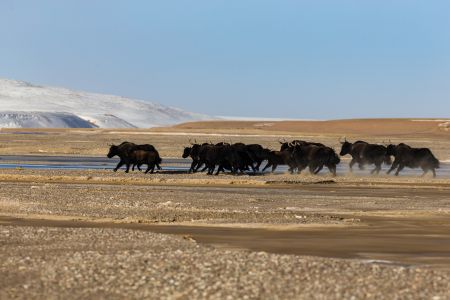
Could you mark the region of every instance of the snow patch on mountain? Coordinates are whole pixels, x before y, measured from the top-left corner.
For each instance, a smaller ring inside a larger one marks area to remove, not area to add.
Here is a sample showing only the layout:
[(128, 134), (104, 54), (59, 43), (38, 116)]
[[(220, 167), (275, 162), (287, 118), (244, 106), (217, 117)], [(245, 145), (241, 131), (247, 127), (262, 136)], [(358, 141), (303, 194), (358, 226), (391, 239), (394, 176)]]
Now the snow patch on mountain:
[[(65, 88), (40, 86), (21, 81), (4, 79), (0, 79), (0, 112), (10, 111), (17, 112), (40, 112), (50, 113), (61, 112), (73, 114), (101, 128), (126, 128), (137, 127), (144, 128), (169, 125), (175, 124), (183, 122), (215, 119), (210, 116), (189, 112), (176, 108), (165, 106), (160, 104), (111, 95), (75, 91)], [(37, 113), (36, 118), (46, 116)], [(11, 124), (15, 123), (10, 119)]]
[(0, 128), (45, 128), (49, 127), (56, 128), (96, 128), (97, 126), (71, 113), (51, 112), (18, 112), (10, 111), (8, 112), (0, 112)]

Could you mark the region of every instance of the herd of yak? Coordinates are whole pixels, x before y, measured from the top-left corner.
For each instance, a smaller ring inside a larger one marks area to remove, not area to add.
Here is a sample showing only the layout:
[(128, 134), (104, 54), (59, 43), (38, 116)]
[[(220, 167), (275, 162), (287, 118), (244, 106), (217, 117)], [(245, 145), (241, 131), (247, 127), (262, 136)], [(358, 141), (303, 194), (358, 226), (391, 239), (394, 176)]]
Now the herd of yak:
[[(200, 144), (192, 142), (189, 147), (185, 147), (182, 155), (183, 159), (189, 157), (193, 160), (188, 173), (206, 170), (208, 175), (212, 175), (217, 167), (216, 176), (221, 172), (230, 171), (233, 175), (247, 171), (259, 172), (261, 165), (264, 161), (268, 161), (262, 172), (271, 167), (273, 173), (278, 165), (287, 165), (290, 173), (299, 173), (308, 167), (310, 174), (316, 174), (326, 167), (335, 177), (336, 173), (336, 167), (340, 162), (340, 157), (349, 154), (352, 158), (349, 165), (351, 171), (356, 163), (361, 170), (366, 165), (375, 165), (370, 174), (379, 173), (383, 164), (391, 165), (388, 174), (396, 169), (395, 176), (405, 167), (423, 169), (423, 176), (430, 171), (436, 176), (435, 169), (439, 168), (439, 162), (428, 148), (414, 148), (402, 143), (395, 145), (391, 144), (387, 146), (359, 141), (352, 143), (346, 140), (341, 142), (341, 150), (338, 156), (334, 149), (323, 144), (296, 140), (289, 142), (280, 140), (281, 148), (276, 151), (265, 148), (258, 144), (249, 144), (237, 143), (231, 144), (222, 142), (217, 144), (207, 143)], [(128, 142), (124, 142), (119, 145), (112, 145), (106, 157), (111, 158), (117, 155), (121, 159), (114, 170), (118, 170), (121, 166), (126, 165), (126, 173), (132, 166), (132, 171), (136, 166), (140, 171), (142, 165), (147, 165), (146, 174), (149, 170), (153, 174), (155, 167), (161, 169), (160, 165), (162, 160), (154, 146), (148, 144), (138, 145)]]

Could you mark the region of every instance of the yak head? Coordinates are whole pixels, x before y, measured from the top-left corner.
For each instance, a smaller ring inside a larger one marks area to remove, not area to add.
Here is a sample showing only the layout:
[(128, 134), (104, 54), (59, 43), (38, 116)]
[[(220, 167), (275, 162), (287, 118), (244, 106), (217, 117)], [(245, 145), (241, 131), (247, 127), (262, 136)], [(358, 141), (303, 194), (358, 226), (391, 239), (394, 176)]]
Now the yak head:
[(280, 151), (283, 151), (289, 149), (291, 147), (291, 143), (287, 142), (283, 142), (282, 144), (280, 141), (281, 146), (280, 147)]
[(190, 156), (192, 149), (192, 147), (185, 147), (182, 155), (182, 158), (186, 158)]
[(352, 149), (352, 146), (353, 144), (349, 142), (345, 139), (345, 141), (343, 142), (339, 142), (341, 143), (341, 147), (340, 156), (343, 156), (350, 153)]
[(119, 147), (115, 145), (111, 145), (109, 151), (107, 155), (108, 159), (109, 158), (115, 157), (114, 156), (119, 154)]

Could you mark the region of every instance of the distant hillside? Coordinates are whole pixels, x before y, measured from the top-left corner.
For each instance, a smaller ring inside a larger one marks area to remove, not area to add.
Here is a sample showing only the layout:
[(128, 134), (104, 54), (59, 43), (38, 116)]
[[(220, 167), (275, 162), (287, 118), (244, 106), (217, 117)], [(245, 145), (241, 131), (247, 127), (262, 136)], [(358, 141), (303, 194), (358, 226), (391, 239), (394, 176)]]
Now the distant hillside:
[[(130, 99), (124, 97), (75, 91), (64, 88), (37, 86), (26, 82), (6, 79), (0, 79), (0, 126), (9, 127), (54, 127), (66, 125), (85, 126), (89, 123), (92, 127), (107, 128), (126, 128), (133, 127), (144, 128), (169, 125), (190, 121), (214, 119), (208, 116), (189, 112), (155, 103)], [(82, 119), (85, 123), (77, 121), (70, 114)]]
[(392, 136), (402, 136), (406, 135), (413, 136), (443, 136), (447, 137), (450, 133), (450, 119), (348, 119), (346, 120), (312, 121), (227, 121), (223, 120), (213, 121), (209, 121), (189, 122), (165, 128), (158, 128), (157, 131), (203, 132), (226, 133), (271, 134), (278, 134), (282, 133), (291, 134), (310, 134), (314, 135), (321, 134), (328, 135), (330, 134), (343, 136), (348, 135)]

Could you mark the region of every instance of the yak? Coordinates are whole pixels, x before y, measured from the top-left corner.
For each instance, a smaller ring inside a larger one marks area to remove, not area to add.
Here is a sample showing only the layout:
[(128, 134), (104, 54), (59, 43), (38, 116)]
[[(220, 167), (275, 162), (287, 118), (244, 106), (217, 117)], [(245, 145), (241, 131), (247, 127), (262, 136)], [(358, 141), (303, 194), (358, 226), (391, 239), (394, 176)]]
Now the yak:
[[(107, 155), (108, 158), (111, 158), (115, 156), (119, 156), (120, 160), (116, 167), (114, 168), (114, 172), (124, 165), (126, 165), (126, 173), (128, 173), (132, 162), (130, 157), (131, 153), (135, 150), (141, 150), (149, 152), (155, 152), (159, 158), (159, 152), (151, 145), (147, 144), (141, 145), (137, 145), (133, 143), (125, 141), (118, 145), (111, 145), (109, 151)], [(156, 162), (156, 167), (161, 170), (160, 162)], [(133, 164), (133, 170), (135, 165)]]
[(429, 148), (413, 148), (408, 145), (401, 143), (397, 145), (390, 144), (387, 148), (389, 154), (395, 157), (394, 161), (391, 167), (388, 171), (387, 174), (391, 173), (396, 167), (397, 169), (395, 175), (398, 176), (400, 171), (405, 167), (414, 168), (421, 168), (424, 172), (422, 176), (426, 175), (431, 169), (434, 178), (436, 177), (436, 173), (435, 169), (439, 168), (440, 166), (439, 160), (435, 157)]
[(352, 158), (349, 164), (350, 171), (353, 172), (353, 165), (357, 162), (360, 169), (363, 169), (363, 166), (367, 164), (374, 164), (375, 168), (371, 172), (371, 174), (378, 174), (381, 169), (383, 162), (390, 166), (391, 162), (390, 156), (387, 151), (387, 147), (382, 145), (375, 144), (371, 144), (364, 141), (358, 141), (351, 143), (346, 140), (343, 142), (341, 142), (341, 147), (340, 156), (350, 154)]
[(138, 169), (141, 171), (140, 166), (144, 164), (147, 164), (147, 168), (145, 172), (146, 173), (151, 172), (149, 173), (153, 173), (156, 165), (161, 163), (162, 161), (157, 151), (135, 150), (133, 151), (132, 151), (130, 155), (130, 159), (133, 164), (136, 164)]
[(204, 147), (211, 144), (206, 143), (200, 144), (202, 145), (195, 143), (191, 143), (191, 147), (185, 147), (182, 156), (182, 158), (192, 157), (192, 161), (191, 166), (188, 172), (188, 173), (192, 173), (197, 171), (201, 166), (205, 164), (205, 162), (200, 155), (203, 147)]
[(245, 145), (245, 148), (246, 152), (252, 161), (254, 165), (254, 171), (259, 171), (260, 165), (261, 167), (262, 162), (268, 159), (268, 153), (271, 151), (267, 149), (258, 144), (247, 144), (249, 145)]
[(311, 174), (317, 174), (326, 166), (333, 175), (336, 176), (336, 172), (337, 166), (340, 162), (340, 160), (334, 149), (326, 146), (322, 146), (314, 144), (310, 144), (308, 145), (294, 145), (292, 153), (292, 157), (295, 162), (298, 173), (302, 173), (300, 172), (307, 167), (308, 167)]
[(114, 172), (116, 172), (121, 166), (126, 165), (126, 171), (124, 172), (128, 173), (129, 171), (130, 166), (131, 162), (130, 156), (131, 152), (135, 149), (136, 144), (129, 142), (124, 141), (126, 142), (123, 142), (119, 145), (111, 145), (109, 151), (107, 155), (108, 158), (111, 158), (115, 156), (119, 156), (120, 160), (116, 167), (114, 168)]
[(236, 151), (228, 144), (223, 144), (221, 145), (208, 145), (202, 148), (201, 155), (205, 162), (208, 170), (207, 174), (212, 175), (217, 165), (218, 167), (217, 172), (214, 174), (217, 175), (222, 171), (229, 170), (234, 174), (236, 174), (239, 168), (239, 158)]
[(271, 151), (267, 149), (266, 148), (266, 153), (268, 162), (261, 172), (263, 172), (268, 168), (271, 166), (272, 168), (271, 172), (273, 173), (276, 169), (278, 165), (288, 165), (289, 169), (288, 169), (291, 174), (295, 168), (295, 164), (291, 157), (292, 152), (290, 149), (286, 149), (281, 151)]

